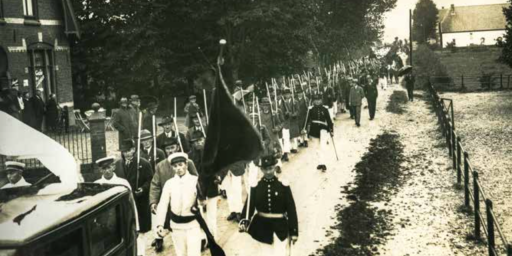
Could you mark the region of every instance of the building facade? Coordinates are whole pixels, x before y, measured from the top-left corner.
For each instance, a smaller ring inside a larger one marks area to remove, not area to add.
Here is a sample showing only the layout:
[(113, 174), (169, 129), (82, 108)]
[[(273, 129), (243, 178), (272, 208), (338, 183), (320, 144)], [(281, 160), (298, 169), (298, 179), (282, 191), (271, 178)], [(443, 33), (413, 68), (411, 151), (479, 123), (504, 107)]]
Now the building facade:
[(502, 9), (509, 7), (509, 4), (495, 4), (485, 5), (463, 6), (455, 6), (452, 4), (449, 9), (441, 9), (438, 14), (439, 24), (438, 30), (440, 35), (441, 46), (444, 48), (448, 45), (446, 44), (455, 42), (455, 47), (464, 47), (482, 45), (496, 45), (498, 39), (504, 37), (506, 25), (506, 20)]
[(71, 43), (79, 38), (79, 31), (70, 0), (0, 0), (0, 85), (2, 89), (10, 86), (12, 81), (17, 78), (20, 92), (29, 92), (31, 96), (38, 90), (43, 89), (43, 100), (47, 100), (51, 94), (56, 94), (57, 100), (61, 107), (69, 106), (70, 123), (74, 124), (72, 77), (71, 67), (70, 48)]

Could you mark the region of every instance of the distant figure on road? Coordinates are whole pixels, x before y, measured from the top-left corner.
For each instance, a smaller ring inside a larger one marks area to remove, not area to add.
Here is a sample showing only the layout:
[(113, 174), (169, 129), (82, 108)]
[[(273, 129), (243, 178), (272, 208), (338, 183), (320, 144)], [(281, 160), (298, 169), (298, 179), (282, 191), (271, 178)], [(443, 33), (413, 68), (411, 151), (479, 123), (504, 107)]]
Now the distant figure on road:
[(415, 79), (414, 75), (412, 73), (408, 73), (404, 78), (405, 83), (408, 94), (409, 101), (413, 101), (414, 99), (413, 90), (414, 92)]
[(366, 76), (365, 88), (365, 92), (368, 103), (368, 105), (370, 120), (373, 120), (375, 116), (378, 93), (377, 81), (373, 79), (370, 75)]
[(353, 109), (355, 118), (355, 122), (358, 127), (360, 126), (361, 113), (362, 99), (365, 98), (365, 94), (363, 89), (358, 83), (357, 79), (353, 79), (354, 86), (351, 88), (349, 97), (351, 97), (349, 101), (352, 109)]
[(33, 128), (39, 131), (42, 131), (42, 125), (46, 110), (45, 106), (45, 102), (44, 102), (42, 97), (43, 89), (41, 88), (37, 90), (36, 91), (36, 95), (34, 95), (31, 99), (31, 107), (32, 105), (34, 115), (33, 116)]
[(128, 105), (128, 101), (126, 97), (122, 97), (120, 101), (120, 108), (114, 117), (112, 122), (113, 126), (119, 133), (119, 140), (118, 138), (119, 146), (119, 150), (123, 150), (122, 146), (123, 144), (122, 142), (127, 139), (130, 139), (137, 136), (137, 121), (131, 110)]
[(185, 105), (184, 110), (184, 112), (187, 114), (185, 124), (186, 125), (188, 129), (189, 128), (193, 126), (193, 121), (192, 123), (191, 117), (196, 116), (200, 111), (200, 107), (196, 102), (196, 97), (195, 95), (191, 95), (190, 97), (189, 95), (189, 102)]

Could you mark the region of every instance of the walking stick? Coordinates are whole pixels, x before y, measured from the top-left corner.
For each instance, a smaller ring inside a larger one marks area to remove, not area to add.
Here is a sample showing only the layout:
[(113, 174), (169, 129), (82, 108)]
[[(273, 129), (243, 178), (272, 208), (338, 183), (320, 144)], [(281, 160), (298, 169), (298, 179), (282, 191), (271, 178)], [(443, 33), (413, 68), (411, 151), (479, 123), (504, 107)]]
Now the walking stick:
[(333, 135), (331, 135), (331, 138), (335, 153), (337, 161), (339, 161), (339, 160), (338, 156), (337, 151), (333, 137)]
[(176, 101), (176, 97), (174, 97), (174, 117), (173, 121), (175, 126), (176, 134), (181, 150), (181, 152), (185, 153), (184, 152), (184, 151), (181, 140), (180, 135), (179, 129), (177, 123), (177, 112)]
[(203, 95), (205, 108), (206, 124), (207, 126), (209, 122), (208, 110), (207, 103), (206, 92), (204, 88), (203, 91)]
[(157, 154), (156, 141), (156, 119), (155, 115), (152, 115), (152, 122), (153, 140), (153, 166), (156, 170), (157, 158)]
[(140, 154), (141, 134), (142, 113), (143, 112), (139, 112), (138, 124), (138, 128), (137, 145), (137, 157), (136, 161), (137, 165), (136, 170), (136, 181), (135, 192), (138, 188), (139, 174)]
[(244, 109), (244, 113), (247, 113), (246, 109), (246, 105), (243, 92), (243, 90), (240, 86), (240, 91), (239, 89), (241, 96), (241, 97), (243, 104)]
[(196, 114), (201, 126), (201, 130), (204, 137), (205, 138), (206, 138), (206, 134), (202, 123), (201, 119), (198, 112), (197, 114), (196, 112)]

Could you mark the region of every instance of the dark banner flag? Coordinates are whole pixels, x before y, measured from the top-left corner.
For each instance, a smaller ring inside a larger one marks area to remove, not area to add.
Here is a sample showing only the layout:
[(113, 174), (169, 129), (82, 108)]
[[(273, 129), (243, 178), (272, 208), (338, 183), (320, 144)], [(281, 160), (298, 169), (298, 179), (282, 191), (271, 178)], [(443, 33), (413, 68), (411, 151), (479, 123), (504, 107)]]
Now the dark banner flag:
[(258, 158), (263, 148), (259, 134), (246, 116), (235, 104), (224, 82), (219, 66), (218, 77), (213, 101), (211, 105), (211, 109), (204, 150), (202, 172), (207, 175), (213, 175), (232, 164), (239, 161), (251, 161)]

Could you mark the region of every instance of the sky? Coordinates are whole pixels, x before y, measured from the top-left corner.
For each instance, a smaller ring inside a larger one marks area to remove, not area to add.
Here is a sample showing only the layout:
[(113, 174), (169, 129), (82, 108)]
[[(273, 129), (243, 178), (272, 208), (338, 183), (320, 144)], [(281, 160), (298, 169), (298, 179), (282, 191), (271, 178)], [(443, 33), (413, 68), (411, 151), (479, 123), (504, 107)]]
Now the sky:
[[(385, 14), (384, 26), (385, 24), (384, 37), (384, 42), (392, 42), (397, 35), (401, 39), (409, 37), (409, 9), (413, 10), (418, 0), (398, 0), (395, 8), (391, 11)], [(458, 6), (478, 5), (487, 4), (507, 3), (507, 0), (433, 0), (436, 5), (440, 10), (444, 5), (444, 8), (449, 8), (451, 4)]]

